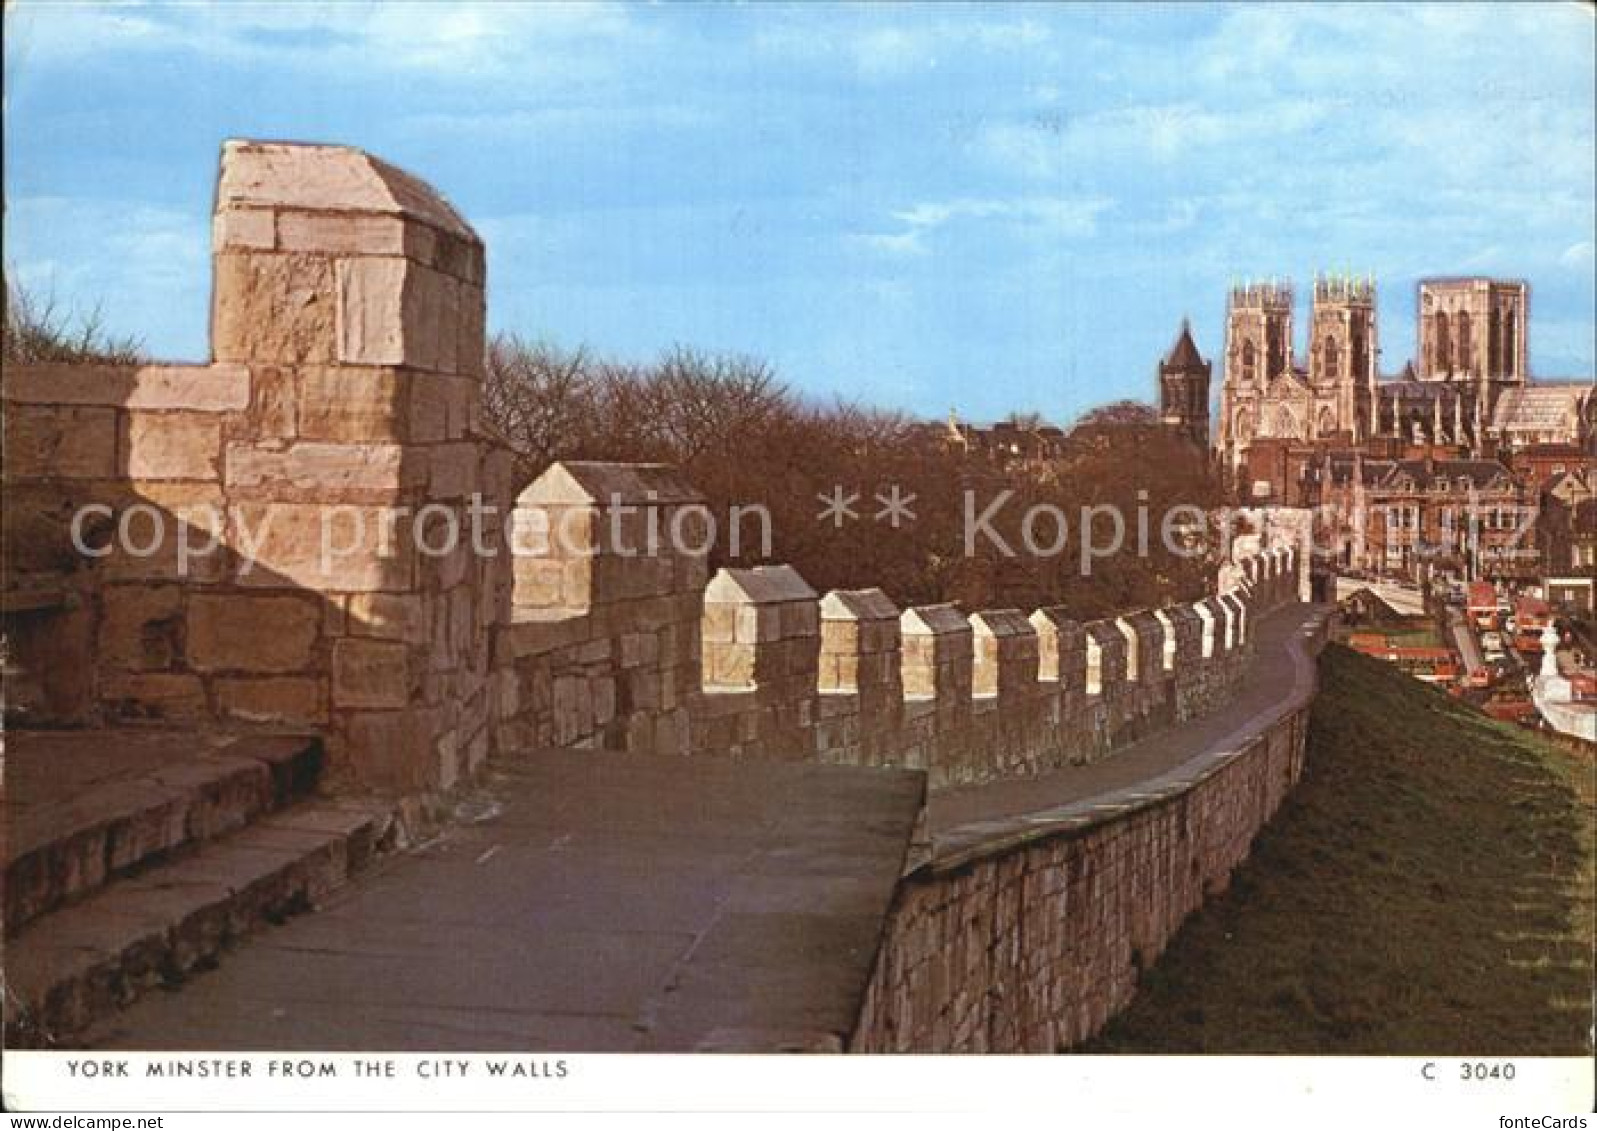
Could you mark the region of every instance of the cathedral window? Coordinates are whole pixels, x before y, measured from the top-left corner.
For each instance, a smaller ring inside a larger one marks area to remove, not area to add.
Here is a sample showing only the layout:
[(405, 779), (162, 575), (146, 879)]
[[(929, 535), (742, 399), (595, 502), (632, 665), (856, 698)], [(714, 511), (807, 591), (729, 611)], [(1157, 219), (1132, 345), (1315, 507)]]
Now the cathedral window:
[(1471, 320), (1467, 311), (1459, 311), (1455, 318), (1454, 336), (1455, 340), (1455, 354), (1457, 367), (1460, 371), (1469, 372), (1472, 367)]
[(1241, 359), (1243, 380), (1250, 381), (1255, 380), (1256, 370), (1256, 350), (1251, 340), (1243, 342)]
[(1323, 368), (1325, 376), (1335, 379), (1339, 374), (1339, 368), (1340, 352), (1335, 337), (1327, 334), (1323, 342)]
[(1447, 372), (1452, 369), (1452, 355), (1447, 314), (1439, 312), (1435, 315), (1433, 336), (1435, 355), (1435, 366), (1438, 371)]

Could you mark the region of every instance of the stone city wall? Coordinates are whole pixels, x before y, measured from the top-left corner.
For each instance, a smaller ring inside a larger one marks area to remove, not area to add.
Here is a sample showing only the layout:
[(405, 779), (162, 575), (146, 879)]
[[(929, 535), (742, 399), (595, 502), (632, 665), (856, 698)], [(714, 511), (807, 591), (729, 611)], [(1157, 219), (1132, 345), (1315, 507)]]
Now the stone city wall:
[(1191, 780), (1155, 788), (1155, 795), (1040, 827), (1026, 820), (993, 832), (988, 843), (920, 866), (902, 880), (850, 1049), (869, 1052), (1057, 1052), (1081, 1044), (1131, 1001), (1141, 974), (1158, 958), (1187, 915), (1220, 890), (1302, 772), (1308, 712), (1315, 684), (1313, 657), (1324, 640), (1323, 627), (1296, 646), (1297, 681), (1293, 695), (1236, 748), (1214, 752)]
[[(708, 579), (698, 496), (664, 466), (560, 463), (518, 493), (512, 453), (478, 419), (484, 348), (485, 248), (467, 223), (431, 188), (358, 149), (235, 140), (224, 145), (216, 192), (210, 364), (116, 368), (63, 365), (8, 366), (4, 376), (8, 666), (27, 675), (7, 683), (28, 722), (86, 726), (128, 720), (312, 728), (325, 734), (332, 785), (410, 795), (445, 792), (489, 757), (551, 746), (923, 767), (940, 787), (1093, 759), (1134, 738), (1207, 709), (1235, 680), (1257, 614), (1294, 596), (1297, 554), (1278, 548), (1238, 562), (1223, 593), (1195, 604), (1077, 625), (1064, 610), (963, 612), (948, 605), (900, 610), (877, 589), (817, 594), (788, 566), (725, 569)], [(89, 557), (69, 545), (68, 522), (89, 503), (103, 508), (81, 531)], [(477, 505), (511, 520), (475, 523)]]
[(496, 629), (497, 748), (506, 752), (550, 746), (593, 747), (635, 752), (794, 759), (925, 769), (932, 789), (974, 783), (1089, 761), (1138, 738), (1213, 708), (1233, 684), (1249, 655), (1251, 619), (1296, 596), (1297, 551), (1277, 548), (1239, 561), (1236, 588), (1199, 602), (1078, 624), (1063, 609), (962, 611), (949, 604), (898, 609), (880, 589), (815, 592), (790, 565), (721, 569), (708, 581), (698, 539), (666, 536), (700, 514), (702, 502), (669, 468), (565, 461), (550, 468), (518, 498), (513, 618)]

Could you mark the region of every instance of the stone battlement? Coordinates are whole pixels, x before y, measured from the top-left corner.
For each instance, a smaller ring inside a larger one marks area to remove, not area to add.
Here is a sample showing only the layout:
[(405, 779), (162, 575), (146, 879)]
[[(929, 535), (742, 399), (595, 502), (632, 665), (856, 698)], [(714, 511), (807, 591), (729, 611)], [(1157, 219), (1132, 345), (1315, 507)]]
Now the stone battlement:
[[(697, 498), (663, 469), (641, 472), (627, 465), (556, 464), (523, 492), (517, 503), (518, 529), (565, 530), (565, 539), (542, 537), (520, 548), (511, 603), (517, 617), (496, 631), (497, 748), (504, 751), (553, 745), (727, 757), (768, 757), (924, 769), (934, 788), (979, 782), (1095, 760), (1118, 746), (1211, 709), (1231, 687), (1248, 652), (1252, 619), (1298, 596), (1298, 551), (1278, 548), (1241, 559), (1231, 571), (1234, 587), (1202, 601), (1081, 624), (1063, 609), (963, 611), (949, 604), (899, 608), (879, 589), (816, 592), (788, 565), (728, 568), (704, 580), (703, 556), (663, 539), (643, 553), (649, 533), (678, 526)], [(573, 571), (603, 584), (572, 583)]]

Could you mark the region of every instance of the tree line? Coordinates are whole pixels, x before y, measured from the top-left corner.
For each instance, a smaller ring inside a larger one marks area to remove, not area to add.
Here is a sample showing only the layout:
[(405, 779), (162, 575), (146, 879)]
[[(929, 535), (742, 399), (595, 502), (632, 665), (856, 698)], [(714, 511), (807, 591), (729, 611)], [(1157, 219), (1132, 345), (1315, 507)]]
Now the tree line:
[[(720, 521), (735, 506), (763, 505), (772, 519), (769, 552), (745, 537), (734, 560), (725, 537), (712, 549), (711, 566), (791, 563), (817, 590), (878, 586), (900, 604), (954, 601), (966, 608), (1065, 604), (1081, 618), (1203, 595), (1214, 574), (1212, 555), (1200, 552), (1206, 526), (1195, 510), (1218, 506), (1224, 497), (1205, 454), (1161, 426), (1150, 406), (1122, 401), (1090, 412), (1074, 423), (1043, 458), (1020, 458), (961, 440), (944, 424), (841, 399), (823, 400), (798, 394), (761, 359), (674, 347), (649, 363), (628, 362), (501, 333), (490, 342), (484, 391), (485, 418), (519, 452), (526, 481), (560, 458), (660, 462), (680, 468)], [(1103, 520), (1088, 541), (1103, 547), (1112, 533), (1109, 510), (1121, 515), (1126, 546), (1113, 556), (1096, 558), (1084, 547), (1079, 521), (1085, 507)], [(856, 518), (822, 514), (840, 490)], [(888, 505), (894, 491), (913, 519), (900, 510), (895, 528)], [(1168, 540), (1163, 530), (1167, 513), (1184, 535)], [(1039, 421), (1016, 414), (1015, 427), (1035, 429)], [(972, 545), (972, 518), (985, 518)], [(1061, 540), (1055, 517), (1066, 517), (1066, 536)]]

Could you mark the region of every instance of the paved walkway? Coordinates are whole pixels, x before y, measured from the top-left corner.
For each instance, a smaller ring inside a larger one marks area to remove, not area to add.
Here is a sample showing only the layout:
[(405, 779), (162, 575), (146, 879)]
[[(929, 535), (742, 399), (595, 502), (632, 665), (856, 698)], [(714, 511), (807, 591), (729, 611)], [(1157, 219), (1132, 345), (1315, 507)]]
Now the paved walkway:
[(215, 969), (170, 992), (147, 997), (84, 1042), (95, 1048), (261, 1050), (529, 1050), (632, 1051), (839, 1049), (853, 1026), (924, 792), (920, 772), (538, 750), (497, 771), (460, 828), (348, 890), (334, 906), (257, 935)]
[(1255, 624), (1254, 653), (1229, 702), (1220, 709), (1120, 749), (1098, 761), (1033, 777), (939, 792), (928, 803), (928, 828), (933, 839), (933, 864), (951, 867), (994, 846), (1044, 835), (1058, 827), (1090, 819), (1095, 812), (1120, 809), (1181, 788), (1239, 750), (1241, 744), (1313, 694), (1315, 657), (1303, 645), (1330, 613), (1326, 606), (1291, 604)]

